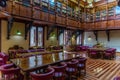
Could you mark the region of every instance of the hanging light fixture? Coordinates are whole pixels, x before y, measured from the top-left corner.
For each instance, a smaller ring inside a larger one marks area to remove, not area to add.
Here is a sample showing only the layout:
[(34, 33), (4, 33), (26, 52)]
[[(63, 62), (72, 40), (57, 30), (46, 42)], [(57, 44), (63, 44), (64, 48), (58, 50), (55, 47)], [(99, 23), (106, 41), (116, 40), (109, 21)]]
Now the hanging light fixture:
[(92, 40), (91, 36), (88, 36), (88, 41), (91, 41)]
[(21, 33), (18, 29), (16, 33), (17, 35), (21, 35)]

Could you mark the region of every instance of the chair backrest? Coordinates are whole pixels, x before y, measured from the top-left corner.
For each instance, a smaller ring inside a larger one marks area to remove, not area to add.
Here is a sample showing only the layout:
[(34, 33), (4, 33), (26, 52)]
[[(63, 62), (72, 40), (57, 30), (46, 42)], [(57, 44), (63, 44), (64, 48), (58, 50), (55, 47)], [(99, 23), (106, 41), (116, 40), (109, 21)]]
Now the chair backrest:
[(35, 51), (40, 52), (45, 51), (45, 49), (38, 49)]
[(20, 72), (20, 68), (19, 67), (15, 67), (15, 65), (13, 64), (6, 64), (1, 66), (0, 65), (0, 70), (3, 76), (4, 80), (23, 80), (23, 76)]
[(51, 80), (53, 76), (53, 74), (55, 70), (53, 68), (49, 67), (46, 69), (48, 71), (45, 73), (38, 74), (34, 72), (31, 72), (30, 74), (32, 78), (32, 80)]
[(90, 50), (90, 53), (95, 52), (93, 53), (97, 53), (97, 51), (95, 50)]
[(73, 68), (77, 68), (77, 65), (79, 61), (74, 59), (75, 60), (71, 60), (71, 61), (67, 63), (67, 67)]
[(110, 48), (105, 51), (108, 53), (115, 53), (116, 51), (116, 49), (114, 48)]
[(19, 50), (16, 52), (21, 54), (24, 53), (28, 53), (28, 50)]
[(3, 62), (5, 65), (8, 60), (9, 56), (6, 54), (2, 52), (0, 52), (0, 58), (4, 59), (3, 60)]
[(80, 58), (79, 60), (79, 64), (84, 64), (84, 66), (85, 66), (87, 59), (85, 58)]
[(87, 51), (89, 47), (90, 46), (81, 46), (82, 51)]
[(55, 72), (63, 72), (64, 73), (66, 69), (67, 65), (66, 63), (61, 63), (57, 66), (53, 66), (53, 67), (55, 70)]

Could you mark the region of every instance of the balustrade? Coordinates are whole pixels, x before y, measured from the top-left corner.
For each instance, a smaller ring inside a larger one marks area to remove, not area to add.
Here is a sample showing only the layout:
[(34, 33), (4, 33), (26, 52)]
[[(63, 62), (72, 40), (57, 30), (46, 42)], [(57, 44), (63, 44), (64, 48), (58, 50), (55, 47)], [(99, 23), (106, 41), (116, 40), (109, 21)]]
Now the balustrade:
[[(69, 7), (67, 3), (65, 4), (59, 3), (56, 1), (55, 3), (51, 2), (53, 3), (42, 1), (40, 1), (39, 4), (34, 2), (29, 4), (29, 6), (27, 3), (27, 5), (22, 2), (16, 1), (14, 1), (10, 0), (12, 1), (7, 1), (7, 5), (8, 4), (6, 8), (3, 8), (3, 10), (7, 12), (13, 16), (13, 17), (16, 16), (23, 18), (28, 18), (32, 20), (35, 20), (42, 21), (54, 24), (60, 25), (73, 27), (78, 28), (78, 27), (82, 29), (109, 29), (120, 28), (120, 13), (118, 12), (116, 12), (115, 2), (109, 3), (114, 6), (110, 6), (110, 8), (108, 3), (107, 5), (109, 6), (104, 6), (105, 8), (100, 11), (97, 10), (95, 13), (90, 13), (88, 12), (86, 17), (86, 14), (81, 15), (82, 13), (82, 12), (71, 10), (73, 9)], [(84, 23), (81, 23), (81, 19), (82, 21)], [(97, 4), (98, 3), (94, 4), (97, 5)]]

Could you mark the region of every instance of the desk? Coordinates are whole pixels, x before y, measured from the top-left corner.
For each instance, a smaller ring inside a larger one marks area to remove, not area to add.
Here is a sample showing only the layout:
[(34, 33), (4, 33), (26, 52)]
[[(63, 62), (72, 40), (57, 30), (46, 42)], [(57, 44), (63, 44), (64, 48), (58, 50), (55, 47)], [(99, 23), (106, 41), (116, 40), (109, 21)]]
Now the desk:
[(25, 78), (25, 80), (28, 80), (29, 78), (29, 73), (32, 71), (34, 71), (41, 68), (46, 67), (49, 65), (57, 63), (63, 61), (69, 60), (77, 57), (76, 54), (68, 53), (70, 54), (61, 52), (59, 53), (52, 53), (40, 54), (38, 55), (25, 58), (23, 58), (11, 59), (11, 60), (16, 66), (21, 67), (19, 68), (23, 71)]

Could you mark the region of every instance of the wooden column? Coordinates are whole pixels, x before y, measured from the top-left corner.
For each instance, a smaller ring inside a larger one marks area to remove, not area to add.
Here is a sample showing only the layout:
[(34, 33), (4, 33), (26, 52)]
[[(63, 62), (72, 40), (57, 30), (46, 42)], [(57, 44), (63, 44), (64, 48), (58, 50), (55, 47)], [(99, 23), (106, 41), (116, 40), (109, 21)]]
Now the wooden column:
[(96, 31), (93, 31), (93, 32), (95, 36), (96, 41), (98, 41), (98, 31), (94, 30)]
[(32, 20), (31, 22), (27, 23), (25, 23), (25, 35), (24, 39), (26, 40), (27, 39), (27, 35), (31, 28), (33, 24)]
[(108, 41), (110, 41), (110, 30), (106, 30), (107, 40)]
[(13, 26), (13, 21), (14, 21), (13, 17), (12, 17), (8, 19), (7, 32), (7, 39), (10, 39), (10, 33)]

